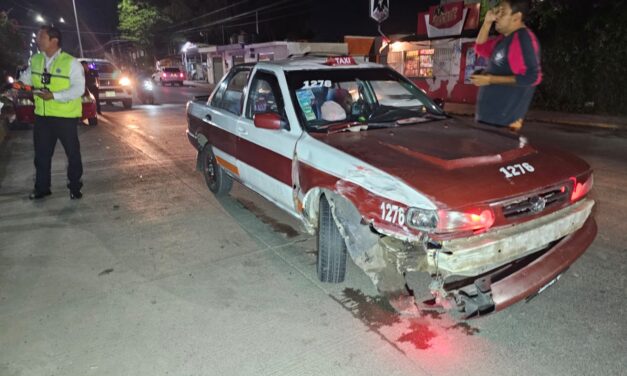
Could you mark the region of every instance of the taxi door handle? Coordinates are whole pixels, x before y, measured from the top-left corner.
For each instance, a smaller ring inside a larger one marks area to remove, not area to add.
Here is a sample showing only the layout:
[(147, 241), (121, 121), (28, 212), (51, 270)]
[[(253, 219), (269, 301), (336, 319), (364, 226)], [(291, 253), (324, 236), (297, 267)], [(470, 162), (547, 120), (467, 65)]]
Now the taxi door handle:
[(212, 118), (210, 114), (208, 114), (201, 120), (206, 123), (211, 124), (211, 122)]
[(244, 127), (238, 126), (237, 128), (237, 132), (242, 135), (247, 135), (248, 133)]

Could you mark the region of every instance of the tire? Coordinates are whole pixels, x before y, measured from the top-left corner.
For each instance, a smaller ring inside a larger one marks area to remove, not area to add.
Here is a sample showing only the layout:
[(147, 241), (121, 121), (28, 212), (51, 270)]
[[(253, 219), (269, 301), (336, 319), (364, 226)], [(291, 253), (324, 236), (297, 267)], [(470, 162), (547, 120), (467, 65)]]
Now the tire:
[(88, 124), (91, 126), (96, 126), (98, 123), (98, 119), (96, 118), (89, 118), (88, 120)]
[(222, 167), (218, 165), (217, 161), (211, 149), (211, 145), (207, 143), (201, 152), (202, 170), (205, 181), (209, 190), (217, 196), (223, 196), (228, 194), (231, 189), (233, 181), (231, 177), (224, 171)]
[(319, 280), (323, 282), (334, 283), (340, 283), (344, 281), (346, 272), (346, 268), (347, 250), (345, 241), (340, 233), (332, 213), (331, 208), (325, 196), (322, 196), (320, 200), (319, 223), (317, 234), (317, 272)]
[(121, 103), (123, 103), (123, 107), (126, 109), (131, 109), (132, 107), (132, 101), (130, 100), (125, 100)]

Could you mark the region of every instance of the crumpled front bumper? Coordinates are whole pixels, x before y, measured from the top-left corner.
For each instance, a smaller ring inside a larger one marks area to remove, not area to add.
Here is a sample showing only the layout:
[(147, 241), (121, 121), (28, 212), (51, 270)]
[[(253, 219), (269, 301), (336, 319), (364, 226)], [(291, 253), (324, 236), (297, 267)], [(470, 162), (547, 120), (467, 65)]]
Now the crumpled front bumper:
[(534, 294), (552, 281), (580, 257), (592, 243), (597, 233), (597, 225), (592, 215), (587, 220), (582, 228), (558, 242), (546, 253), (522, 269), (496, 282), (491, 284), (492, 299), (495, 305), (495, 311), (501, 310), (521, 300)]
[(578, 231), (590, 216), (594, 205), (594, 200), (586, 199), (558, 211), (531, 221), (466, 238), (452, 240), (443, 242), (441, 250), (432, 250), (428, 261), (432, 268), (437, 268), (439, 274), (445, 277), (450, 276), (464, 276), (469, 277), (478, 276), (542, 250), (552, 243)]
[[(432, 292), (447, 308), (455, 308), (463, 313), (464, 319), (504, 309), (517, 302), (533, 296), (554, 283), (560, 275), (584, 253), (597, 235), (597, 226), (591, 211), (594, 205), (594, 200), (583, 200), (562, 210), (532, 222), (491, 234), (449, 243), (449, 247), (441, 248), (454, 251), (444, 255), (445, 271), (454, 272), (449, 275), (467, 277), (452, 286), (437, 284), (432, 285)], [(473, 272), (477, 274), (463, 274), (463, 272)]]

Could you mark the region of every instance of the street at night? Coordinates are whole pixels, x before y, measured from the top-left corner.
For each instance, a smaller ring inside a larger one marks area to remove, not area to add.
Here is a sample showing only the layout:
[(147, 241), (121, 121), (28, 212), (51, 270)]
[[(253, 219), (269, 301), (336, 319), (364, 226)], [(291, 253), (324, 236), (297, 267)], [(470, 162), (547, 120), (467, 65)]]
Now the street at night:
[(378, 376), (627, 375), (627, 22), (627, 2), (603, 0), (578, 2), (559, 0), (354, 0), (1, 0), (0, 11), (0, 376), (246, 376), (297, 375)]
[(627, 131), (530, 123), (523, 133), (534, 143), (558, 147), (584, 157), (595, 169), (595, 200), (599, 234), (590, 249), (550, 288), (531, 301), (483, 318), (458, 323), (444, 314), (427, 312), (417, 316), (400, 316), (377, 294), (369, 279), (350, 262), (346, 282), (336, 285), (318, 283), (315, 267), (316, 238), (302, 233), (298, 222), (238, 183), (226, 198), (216, 199), (195, 169), (196, 153), (185, 138), (185, 96), (206, 94), (206, 88), (157, 88), (160, 105), (139, 105), (128, 111), (107, 106), (98, 127), (81, 126), (79, 131), (85, 169), (83, 199), (77, 202), (67, 199), (63, 150), (58, 146), (53, 162), (53, 195), (39, 203), (26, 198), (32, 179), (32, 133), (27, 130), (13, 133), (0, 152), (2, 191), (0, 199), (0, 329), (0, 374), (5, 375), (253, 375), (331, 374), (336, 375), (593, 375), (619, 375), (625, 371), (626, 253), (625, 215)]

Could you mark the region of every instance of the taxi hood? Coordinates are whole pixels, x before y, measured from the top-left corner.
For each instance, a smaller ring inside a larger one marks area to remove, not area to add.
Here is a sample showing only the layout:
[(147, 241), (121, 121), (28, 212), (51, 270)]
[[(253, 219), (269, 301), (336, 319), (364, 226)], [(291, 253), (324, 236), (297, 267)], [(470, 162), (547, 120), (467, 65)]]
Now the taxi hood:
[[(364, 130), (357, 132), (341, 132), (326, 134), (311, 134), (317, 139), (374, 167), (402, 180), (411, 187), (425, 194), (441, 206), (453, 208), (473, 203), (482, 203), (516, 196), (566, 181), (572, 176), (584, 173), (590, 169), (586, 163), (578, 158), (558, 151), (539, 150), (526, 143), (526, 140), (506, 130), (473, 124), (454, 118), (449, 119), (389, 128)], [(532, 166), (533, 172), (527, 171), (509, 179), (501, 170), (507, 166), (526, 163)]]

